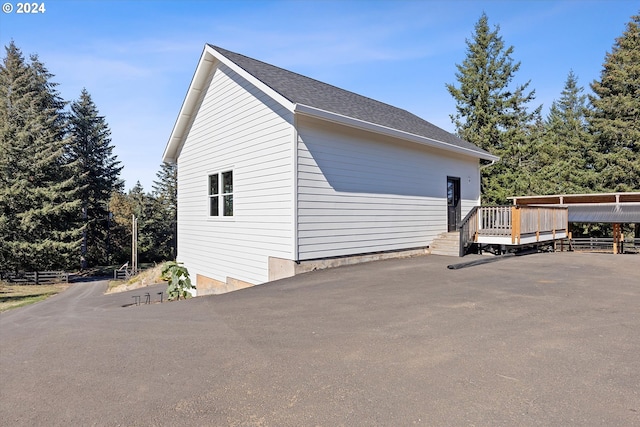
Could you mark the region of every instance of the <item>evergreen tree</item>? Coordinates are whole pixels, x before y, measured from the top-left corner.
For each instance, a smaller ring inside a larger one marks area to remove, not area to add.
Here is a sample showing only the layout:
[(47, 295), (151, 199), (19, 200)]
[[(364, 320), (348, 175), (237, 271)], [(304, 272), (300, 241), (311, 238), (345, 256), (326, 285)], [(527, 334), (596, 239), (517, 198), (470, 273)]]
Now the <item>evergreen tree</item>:
[(568, 75), (560, 98), (553, 102), (548, 116), (544, 124), (544, 132), (537, 150), (537, 167), (534, 175), (535, 181), (532, 189), (535, 194), (574, 194), (594, 192), (595, 180), (593, 166), (593, 149), (590, 135), (587, 129), (586, 117), (587, 111), (586, 96), (582, 93), (584, 89), (578, 85), (578, 80), (572, 70)]
[(64, 153), (66, 120), (63, 110), (65, 104), (55, 90), (56, 84), (50, 81), (53, 76), (34, 55), (28, 64), (13, 42), (6, 49), (6, 56), (0, 66), (0, 263), (3, 269), (16, 270), (20, 269), (37, 270), (68, 267), (72, 264), (79, 248), (80, 226), (75, 222), (80, 204), (77, 196), (78, 188)]
[(67, 156), (74, 164), (75, 173), (82, 186), (81, 194), (84, 228), (82, 250), (82, 258), (84, 263), (93, 264), (104, 263), (108, 261), (109, 237), (109, 212), (108, 205), (112, 192), (121, 190), (123, 185), (119, 177), (122, 167), (113, 152), (110, 136), (110, 130), (103, 116), (100, 116), (97, 108), (87, 90), (83, 89), (78, 100), (71, 104), (70, 127), (70, 143), (67, 149)]
[(158, 257), (162, 260), (175, 260), (176, 256), (177, 232), (177, 165), (168, 163), (163, 163), (160, 170), (156, 174), (158, 180), (154, 182), (152, 196), (153, 206), (150, 219), (150, 227), (153, 231), (155, 243), (158, 253)]
[(640, 187), (640, 14), (632, 17), (621, 37), (616, 39), (611, 53), (606, 54), (600, 81), (594, 81), (591, 85), (594, 95), (589, 96), (594, 111), (588, 117), (590, 129), (594, 136), (597, 153), (595, 164), (598, 175), (598, 191), (638, 191)]
[(112, 215), (110, 226), (110, 239), (109, 239), (111, 250), (110, 254), (111, 262), (120, 265), (131, 260), (131, 246), (132, 216), (134, 213), (134, 208), (128, 195), (121, 191), (115, 191), (111, 196), (109, 204), (109, 209)]
[(475, 26), (472, 40), (466, 40), (467, 48), (467, 56), (461, 65), (457, 65), (456, 78), (460, 87), (447, 83), (446, 88), (456, 101), (456, 114), (450, 116), (460, 137), (475, 144), (501, 158), (496, 165), (484, 169), (482, 175), (483, 203), (506, 203), (508, 196), (527, 194), (530, 184), (530, 174), (533, 168), (533, 141), (538, 135), (541, 106), (530, 112), (525, 108), (535, 97), (535, 90), (528, 91), (529, 82), (512, 88), (512, 81), (520, 66), (520, 62), (514, 63), (512, 58), (513, 46), (506, 48), (497, 28), (493, 31), (489, 28), (487, 15), (483, 13)]
[(139, 218), (144, 216), (145, 207), (147, 195), (146, 194), (143, 187), (139, 181), (137, 181), (134, 187), (129, 190), (128, 196), (130, 200), (133, 207), (133, 213)]

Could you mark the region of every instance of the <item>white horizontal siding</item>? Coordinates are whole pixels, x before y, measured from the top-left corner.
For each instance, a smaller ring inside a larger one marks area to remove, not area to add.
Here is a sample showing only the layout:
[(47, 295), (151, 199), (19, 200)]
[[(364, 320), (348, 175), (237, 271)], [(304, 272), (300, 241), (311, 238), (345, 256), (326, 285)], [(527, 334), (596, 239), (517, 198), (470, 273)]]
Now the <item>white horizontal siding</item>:
[[(293, 200), (293, 115), (224, 65), (219, 65), (203, 98), (178, 160), (178, 259), (184, 262), (193, 277), (199, 274), (224, 282), (229, 277), (255, 284), (268, 281), (268, 256), (294, 259)], [(233, 169), (234, 189), (234, 217), (208, 217), (208, 175)]]
[(447, 220), (446, 193), (447, 175), (461, 178), (462, 216), (479, 202), (479, 180), (477, 159), (422, 146), (389, 139), (335, 125), (305, 119), (298, 121), (298, 162), (297, 175), (298, 247), (300, 260), (428, 246), (436, 235), (446, 230)]

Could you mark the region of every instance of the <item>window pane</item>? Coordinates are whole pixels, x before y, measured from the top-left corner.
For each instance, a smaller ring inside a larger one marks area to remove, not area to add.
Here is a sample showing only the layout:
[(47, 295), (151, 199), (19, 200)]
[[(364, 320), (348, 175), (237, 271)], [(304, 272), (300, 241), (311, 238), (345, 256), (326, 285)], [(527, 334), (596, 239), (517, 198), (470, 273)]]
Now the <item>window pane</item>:
[(225, 172), (222, 174), (223, 180), (223, 193), (232, 193), (233, 191), (233, 180), (232, 171), (228, 171), (230, 172)]
[(218, 194), (219, 190), (218, 179), (218, 174), (214, 174), (216, 175), (210, 175), (209, 178), (209, 195), (214, 195)]
[(216, 197), (210, 197), (210, 216), (219, 216), (219, 211), (218, 202), (219, 196), (214, 196)]
[(233, 195), (226, 195), (228, 196), (223, 196), (224, 198), (224, 210), (223, 215), (226, 216), (233, 216)]

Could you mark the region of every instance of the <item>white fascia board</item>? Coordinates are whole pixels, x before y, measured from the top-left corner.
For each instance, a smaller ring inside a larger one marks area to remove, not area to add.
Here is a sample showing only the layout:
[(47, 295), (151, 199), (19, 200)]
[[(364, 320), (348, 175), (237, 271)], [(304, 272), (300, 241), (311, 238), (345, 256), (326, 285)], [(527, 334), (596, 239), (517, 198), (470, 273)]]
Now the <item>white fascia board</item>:
[(175, 163), (176, 162), (200, 102), (201, 96), (206, 87), (209, 82), (210, 75), (214, 67), (221, 62), (245, 79), (258, 88), (285, 108), (293, 113), (295, 104), (290, 101), (243, 69), (206, 43), (202, 54), (176, 121), (163, 155), (163, 162)]
[(348, 126), (413, 142), (428, 146), (462, 154), (485, 160), (498, 161), (499, 157), (494, 156), (490, 154), (485, 154), (469, 149), (422, 136), (361, 120), (335, 113), (301, 104), (295, 104), (295, 113), (305, 115)]
[(194, 115), (203, 90), (208, 81), (208, 77), (215, 63), (215, 58), (208, 54), (205, 48), (202, 54), (177, 118), (163, 154), (163, 162), (175, 163), (184, 142)]

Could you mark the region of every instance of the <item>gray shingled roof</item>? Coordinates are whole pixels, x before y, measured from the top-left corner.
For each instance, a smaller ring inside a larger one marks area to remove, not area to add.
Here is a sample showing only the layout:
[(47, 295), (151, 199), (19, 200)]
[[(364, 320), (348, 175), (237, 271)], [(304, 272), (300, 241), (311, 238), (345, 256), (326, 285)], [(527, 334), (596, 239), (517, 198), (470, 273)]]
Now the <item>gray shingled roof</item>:
[(213, 45), (208, 45), (278, 93), (293, 103), (300, 104), (401, 131), (443, 142), (484, 154), (490, 154), (484, 150), (446, 131), (407, 111), (375, 100), (263, 62), (245, 56)]

